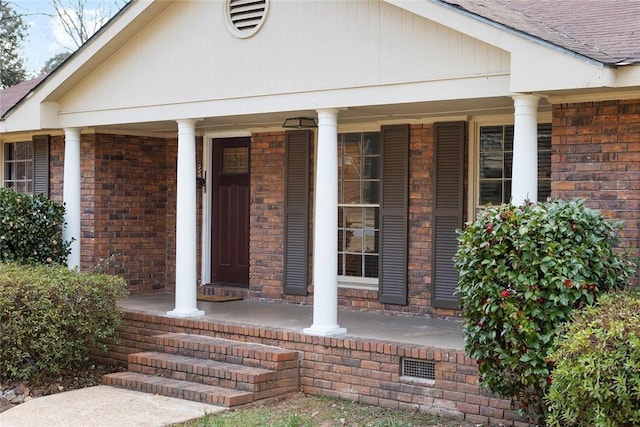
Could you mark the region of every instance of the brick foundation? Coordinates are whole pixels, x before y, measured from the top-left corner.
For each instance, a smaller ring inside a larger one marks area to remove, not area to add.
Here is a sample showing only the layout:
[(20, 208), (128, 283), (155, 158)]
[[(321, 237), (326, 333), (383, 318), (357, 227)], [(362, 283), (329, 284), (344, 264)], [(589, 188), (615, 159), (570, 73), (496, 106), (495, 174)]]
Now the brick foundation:
[[(128, 312), (118, 334), (118, 339), (108, 341), (109, 352), (94, 353), (94, 359), (100, 362), (126, 366), (128, 354), (156, 349), (154, 336), (166, 332), (198, 334), (239, 341), (265, 344), (298, 351), (301, 355), (300, 382), (300, 391), (313, 395), (331, 396), (384, 407), (414, 410), (463, 419), (467, 422), (486, 425), (527, 426), (512, 409), (509, 401), (493, 397), (479, 387), (476, 367), (473, 359), (467, 357), (463, 351), (434, 348), (417, 345), (353, 337), (320, 337), (306, 335), (290, 330), (222, 323), (209, 320), (177, 319), (148, 314)], [(403, 357), (433, 362), (435, 367), (435, 381), (415, 380), (401, 376), (401, 365)]]

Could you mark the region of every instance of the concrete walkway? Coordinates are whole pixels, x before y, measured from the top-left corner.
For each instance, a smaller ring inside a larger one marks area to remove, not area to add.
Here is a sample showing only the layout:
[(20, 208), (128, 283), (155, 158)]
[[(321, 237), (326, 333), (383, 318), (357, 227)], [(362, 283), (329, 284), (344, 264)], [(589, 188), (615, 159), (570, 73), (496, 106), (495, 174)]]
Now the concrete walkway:
[(212, 413), (227, 409), (222, 407), (179, 399), (105, 386), (94, 386), (33, 399), (0, 413), (0, 427), (23, 427), (27, 426), (58, 427), (161, 427), (202, 417), (207, 413)]

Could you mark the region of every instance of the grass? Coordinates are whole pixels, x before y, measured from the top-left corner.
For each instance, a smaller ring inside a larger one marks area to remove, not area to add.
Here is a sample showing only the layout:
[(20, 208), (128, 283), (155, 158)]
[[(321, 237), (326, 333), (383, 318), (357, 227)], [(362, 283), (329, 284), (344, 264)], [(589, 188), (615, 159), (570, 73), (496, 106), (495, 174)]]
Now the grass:
[(384, 408), (348, 401), (325, 397), (312, 397), (299, 393), (283, 399), (275, 400), (238, 409), (208, 414), (201, 418), (179, 425), (181, 427), (332, 427), (336, 426), (363, 427), (465, 427), (472, 425), (458, 420), (448, 419), (414, 411)]

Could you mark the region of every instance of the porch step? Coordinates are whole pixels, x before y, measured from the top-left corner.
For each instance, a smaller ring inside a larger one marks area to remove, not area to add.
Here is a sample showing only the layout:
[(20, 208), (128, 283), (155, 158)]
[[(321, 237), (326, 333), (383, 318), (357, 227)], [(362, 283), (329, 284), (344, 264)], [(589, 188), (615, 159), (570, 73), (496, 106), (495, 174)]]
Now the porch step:
[(259, 391), (262, 384), (265, 389), (265, 383), (277, 380), (277, 375), (276, 371), (227, 363), (172, 354), (153, 352), (145, 352), (129, 355), (128, 366), (129, 371), (175, 379), (183, 380), (253, 392)]
[(229, 389), (210, 385), (155, 376), (134, 372), (116, 372), (104, 376), (103, 381), (106, 385), (110, 385), (135, 390), (172, 397), (228, 407), (236, 406), (252, 402), (254, 393)]
[(268, 369), (285, 369), (289, 367), (298, 366), (298, 352), (281, 348), (261, 344), (242, 342), (223, 339), (200, 335), (177, 333), (168, 333), (154, 337), (156, 343), (162, 352), (231, 363)]
[(128, 358), (128, 371), (104, 375), (103, 380), (106, 384), (170, 396), (226, 406), (235, 406), (298, 391), (299, 385), (299, 353), (282, 348), (197, 335), (177, 333), (170, 333), (154, 336), (156, 350), (130, 354)]

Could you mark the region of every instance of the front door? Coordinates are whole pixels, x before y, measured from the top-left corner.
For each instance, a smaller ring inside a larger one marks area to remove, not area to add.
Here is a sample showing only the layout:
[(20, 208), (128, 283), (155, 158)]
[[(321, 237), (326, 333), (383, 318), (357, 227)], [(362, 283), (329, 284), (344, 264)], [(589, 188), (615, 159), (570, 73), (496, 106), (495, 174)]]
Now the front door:
[(247, 287), (249, 282), (249, 188), (250, 138), (235, 138), (213, 139), (213, 147), (212, 242), (212, 282), (218, 284), (224, 284)]

